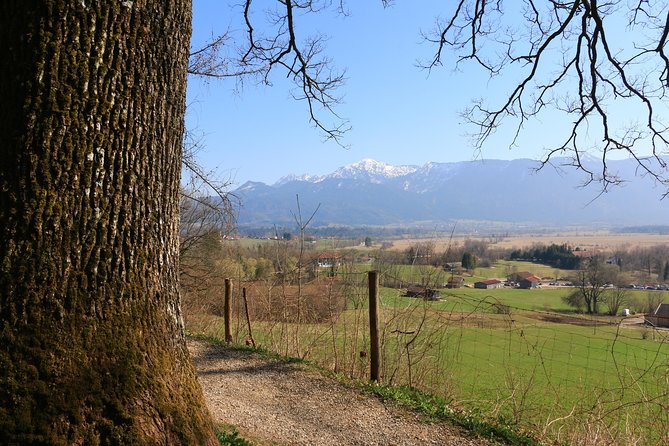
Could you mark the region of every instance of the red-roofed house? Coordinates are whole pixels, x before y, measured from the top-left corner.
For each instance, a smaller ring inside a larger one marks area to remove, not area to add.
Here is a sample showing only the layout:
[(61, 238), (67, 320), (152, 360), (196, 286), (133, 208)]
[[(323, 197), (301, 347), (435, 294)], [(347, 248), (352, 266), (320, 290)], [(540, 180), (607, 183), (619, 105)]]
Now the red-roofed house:
[(518, 286), (525, 289), (536, 288), (541, 285), (541, 279), (537, 276), (529, 272), (518, 272), (513, 274), (509, 278), (509, 280), (518, 283)]
[(489, 289), (500, 288), (504, 287), (502, 281), (495, 279), (489, 279), (481, 281), (475, 283), (474, 286), (475, 288), (484, 289)]
[(531, 275), (518, 281), (519, 287), (519, 288), (526, 289), (538, 288), (541, 284), (541, 279), (535, 275)]

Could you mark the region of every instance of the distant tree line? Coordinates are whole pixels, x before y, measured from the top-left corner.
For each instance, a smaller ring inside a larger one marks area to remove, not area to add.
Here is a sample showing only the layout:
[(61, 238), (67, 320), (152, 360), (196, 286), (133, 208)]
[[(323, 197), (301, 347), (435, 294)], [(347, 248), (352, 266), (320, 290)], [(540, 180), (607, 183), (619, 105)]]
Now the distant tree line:
[(664, 235), (669, 234), (669, 225), (644, 225), (642, 226), (633, 226), (621, 228), (618, 232), (621, 233), (636, 233), (653, 234), (657, 234)]
[(656, 245), (654, 246), (642, 246), (629, 249), (620, 249), (614, 252), (612, 258), (622, 271), (638, 271), (644, 273), (645, 277), (644, 279), (648, 281), (656, 280), (663, 281), (669, 281), (669, 246), (665, 245)]
[(547, 246), (543, 245), (538, 245), (525, 250), (516, 249), (510, 253), (510, 260), (526, 260), (540, 262), (557, 268), (568, 269), (579, 269), (581, 258), (575, 255), (569, 246), (565, 244), (560, 245), (552, 244)]
[[(321, 237), (356, 238), (363, 238), (367, 236), (378, 238), (409, 237), (416, 237), (433, 236), (435, 229), (434, 227), (410, 226), (354, 226), (331, 224), (333, 225), (321, 226), (314, 225), (309, 228), (309, 233), (314, 236)], [(286, 230), (294, 230), (294, 224), (282, 224), (277, 226), (271, 225), (256, 225), (242, 224), (237, 227), (239, 235), (251, 237), (265, 237), (270, 234), (274, 234), (277, 229), (282, 232)], [(444, 227), (439, 229), (446, 235), (449, 231), (449, 227)]]

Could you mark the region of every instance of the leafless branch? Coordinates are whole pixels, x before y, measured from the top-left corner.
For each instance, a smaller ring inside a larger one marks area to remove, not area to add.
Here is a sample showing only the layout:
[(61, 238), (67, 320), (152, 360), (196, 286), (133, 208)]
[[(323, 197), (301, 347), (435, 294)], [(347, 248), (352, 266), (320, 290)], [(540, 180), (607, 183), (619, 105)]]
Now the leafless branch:
[[(472, 61), (493, 76), (511, 72), (520, 74), (510, 92), (495, 106), (483, 100), (475, 102), (463, 115), (476, 129), (472, 136), (475, 148), (480, 151), (504, 121), (515, 120), (510, 146), (516, 145), (521, 131), (530, 119), (538, 119), (540, 113), (550, 109), (561, 113), (573, 123), (564, 141), (548, 148), (542, 166), (559, 156), (571, 153), (571, 165), (585, 172), (592, 182), (599, 182), (605, 192), (610, 185), (620, 184), (623, 180), (607, 168), (613, 153), (622, 153), (636, 160), (641, 174), (649, 176), (669, 190), (669, 176), (665, 157), (669, 150), (669, 127), (661, 113), (669, 84), (669, 57), (666, 53), (669, 33), (669, 7), (666, 3), (641, 1), (631, 4), (622, 0), (543, 0), (523, 0), (511, 2), (483, 0), (459, 0), (448, 20), (438, 23), (435, 30), (424, 38), (436, 46), (434, 57), (421, 66), (429, 70), (444, 64), (447, 48), (456, 52), (456, 65)], [(630, 38), (622, 42), (610, 38), (623, 13), (627, 13)], [(591, 134), (594, 128), (602, 136), (596, 148), (601, 153), (599, 167), (585, 161), (585, 155), (592, 152)], [(639, 123), (631, 122), (630, 110), (634, 110)], [(626, 107), (611, 107), (614, 101)]]
[[(242, 78), (245, 76), (256, 74), (257, 71), (246, 69), (242, 69), (236, 65), (229, 55), (226, 54), (224, 50), (230, 39), (229, 32), (219, 36), (212, 36), (210, 40), (202, 47), (191, 51), (189, 58), (188, 73), (195, 76), (207, 78)], [(235, 67), (236, 69), (230, 68)]]
[[(298, 32), (300, 20), (311, 14), (325, 13), (329, 8), (341, 15), (349, 15), (345, 0), (276, 0), (273, 7), (268, 7), (266, 2), (255, 2), (251, 0), (244, 0), (241, 4), (245, 38), (235, 40), (230, 32), (211, 37), (207, 44), (190, 52), (189, 74), (206, 78), (235, 78), (239, 83), (250, 77), (255, 77), (260, 83), (271, 85), (274, 72), (285, 76), (295, 86), (291, 93), (293, 98), (306, 103), (309, 120), (327, 138), (343, 146), (343, 136), (350, 128), (349, 122), (334, 110), (342, 102), (341, 89), (345, 81), (345, 71), (334, 69), (332, 61), (323, 55), (325, 35), (301, 36)], [(392, 0), (381, 0), (384, 7), (391, 5)]]
[[(258, 25), (258, 11), (253, 0), (245, 0), (243, 4), (243, 14), (247, 37), (244, 50), (240, 51), (240, 57), (237, 62), (240, 67), (239, 71), (257, 74), (263, 83), (271, 86), (273, 73), (278, 70), (295, 85), (292, 94), (293, 98), (306, 103), (310, 122), (323, 133), (326, 138), (342, 145), (342, 137), (350, 128), (348, 121), (336, 113), (335, 107), (341, 103), (341, 88), (345, 80), (345, 71), (336, 71), (333, 67), (332, 61), (323, 55), (325, 35), (305, 36), (298, 35), (298, 20), (307, 15), (321, 12), (333, 6), (331, 0), (277, 0), (275, 9), (264, 11), (265, 22)], [(334, 6), (337, 13), (348, 14), (343, 0), (338, 0)], [(331, 122), (326, 122), (325, 116), (329, 116)]]
[(186, 132), (184, 138), (182, 160), (182, 166), (185, 173), (184, 178), (185, 182), (181, 189), (180, 215), (181, 227), (181, 253), (184, 254), (212, 231), (229, 236), (234, 231), (235, 223), (235, 210), (238, 198), (228, 191), (231, 181), (218, 179), (218, 175), (213, 171), (207, 171), (197, 162), (197, 155), (201, 147), (200, 140), (194, 137), (191, 132)]

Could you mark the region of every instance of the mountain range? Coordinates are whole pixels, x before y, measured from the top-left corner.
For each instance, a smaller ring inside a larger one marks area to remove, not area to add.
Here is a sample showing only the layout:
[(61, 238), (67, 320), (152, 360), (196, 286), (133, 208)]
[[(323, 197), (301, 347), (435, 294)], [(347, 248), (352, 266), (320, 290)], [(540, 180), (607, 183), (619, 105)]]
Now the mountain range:
[[(562, 226), (575, 225), (596, 225), (615, 226), (666, 224), (669, 220), (669, 202), (660, 198), (665, 191), (646, 177), (638, 176), (638, 164), (633, 160), (608, 161), (607, 171), (629, 181), (602, 193), (601, 183), (594, 182), (584, 187), (587, 178), (583, 173), (568, 165), (572, 160), (559, 159), (537, 171), (538, 163), (528, 159), (506, 160), (486, 160), (448, 163), (428, 163), (422, 166), (394, 166), (378, 161), (366, 159), (323, 176), (286, 176), (273, 185), (249, 181), (232, 192), (241, 202), (238, 218), (239, 226), (295, 225), (295, 219), (298, 214), (297, 197), (302, 218), (306, 221), (317, 208), (309, 226), (407, 226), (414, 225), (431, 226), (446, 225), (456, 221), (499, 222), (518, 224)], [(581, 160), (587, 168), (591, 162), (593, 171), (597, 170), (596, 160)]]

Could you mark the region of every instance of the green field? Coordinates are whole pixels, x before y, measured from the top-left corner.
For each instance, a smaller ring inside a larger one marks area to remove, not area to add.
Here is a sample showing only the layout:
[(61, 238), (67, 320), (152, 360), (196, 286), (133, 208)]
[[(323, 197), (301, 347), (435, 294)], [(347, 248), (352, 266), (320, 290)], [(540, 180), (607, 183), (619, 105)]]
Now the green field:
[(528, 271), (539, 277), (549, 277), (555, 279), (556, 277), (566, 277), (574, 274), (574, 271), (556, 268), (546, 265), (521, 261), (505, 260), (499, 260), (493, 267), (487, 268), (478, 268), (474, 271), (474, 275), (483, 278), (504, 278), (513, 272)]
[[(551, 441), (582, 443), (595, 436), (606, 444), (667, 444), (669, 428), (668, 394), (669, 384), (669, 347), (667, 333), (649, 330), (638, 324), (620, 324), (621, 317), (576, 315), (561, 299), (571, 288), (509, 289), (482, 290), (471, 288), (441, 290), (441, 301), (430, 301), (402, 296), (404, 289), (381, 288), (382, 379), (387, 383), (409, 385), (446, 398), (453, 407), (476, 412), (487, 418), (528, 430)], [(310, 359), (329, 369), (363, 380), (368, 376), (368, 357), (359, 353), (368, 350), (368, 299), (364, 274), (351, 272), (348, 285), (342, 292), (347, 305), (336, 319), (298, 324), (293, 321), (253, 321), (254, 337), (260, 345), (282, 354)], [(191, 324), (191, 329), (219, 336), (222, 329), (220, 317), (203, 316)], [(414, 267), (403, 267), (392, 270), (407, 277), (417, 274)], [(237, 339), (243, 343), (245, 323), (237, 321)]]

